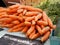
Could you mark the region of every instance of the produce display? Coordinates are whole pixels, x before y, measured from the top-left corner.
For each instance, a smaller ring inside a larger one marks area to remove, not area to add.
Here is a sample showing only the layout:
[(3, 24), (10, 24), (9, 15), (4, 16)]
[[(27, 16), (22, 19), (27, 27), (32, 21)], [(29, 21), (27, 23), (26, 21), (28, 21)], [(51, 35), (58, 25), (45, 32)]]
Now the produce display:
[(34, 40), (32, 39), (36, 39), (40, 37), (41, 37), (41, 41), (44, 42), (48, 39), (52, 30), (56, 28), (56, 25), (53, 25), (52, 21), (51, 20), (47, 15), (45, 12), (38, 8), (33, 8), (35, 7), (28, 6), (17, 4), (15, 5), (13, 5), (6, 8), (0, 7), (0, 25), (1, 27), (5, 27), (9, 28), (8, 32), (21, 32), (25, 34), (27, 38), (31, 39)]

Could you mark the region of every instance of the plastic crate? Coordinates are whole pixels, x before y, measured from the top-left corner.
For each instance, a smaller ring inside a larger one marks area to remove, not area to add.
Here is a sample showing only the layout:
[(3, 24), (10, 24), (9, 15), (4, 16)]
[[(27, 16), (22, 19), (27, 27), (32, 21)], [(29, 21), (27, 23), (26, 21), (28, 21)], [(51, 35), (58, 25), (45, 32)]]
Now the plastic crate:
[(60, 38), (59, 38), (55, 36), (51, 36), (50, 39), (50, 45), (60, 45)]
[(50, 38), (50, 45), (60, 45), (60, 16), (57, 20), (57, 27), (55, 31), (52, 31), (52, 34)]

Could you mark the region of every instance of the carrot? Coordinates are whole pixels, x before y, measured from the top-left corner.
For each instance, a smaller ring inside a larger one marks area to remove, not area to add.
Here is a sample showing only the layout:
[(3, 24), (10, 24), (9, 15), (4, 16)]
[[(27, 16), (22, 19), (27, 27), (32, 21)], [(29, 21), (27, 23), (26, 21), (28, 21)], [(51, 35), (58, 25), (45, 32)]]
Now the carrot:
[(8, 32), (10, 32), (14, 29), (16, 29), (24, 25), (24, 23), (22, 23), (20, 24), (15, 26), (8, 30)]
[(34, 30), (29, 36), (30, 40), (31, 38), (35, 33), (37, 31)]
[(26, 33), (28, 29), (28, 27), (26, 25), (21, 32), (24, 33)]
[(16, 16), (19, 14), (17, 13), (12, 14)]
[(35, 25), (36, 24), (35, 20), (32, 20), (32, 25)]
[(23, 11), (23, 9), (19, 9), (18, 8), (17, 13), (22, 13)]
[(29, 6), (23, 6), (19, 8), (21, 8), (26, 9), (30, 11), (34, 11), (41, 12), (43, 11), (40, 9)]
[(26, 34), (28, 36), (34, 31), (35, 27), (36, 26), (32, 25), (31, 26), (28, 30)]
[(38, 32), (42, 35), (42, 31), (40, 26), (36, 25), (36, 28)]
[(43, 14), (43, 19), (46, 23), (47, 21), (47, 19), (48, 17), (44, 11)]
[(21, 23), (17, 20), (16, 20), (11, 23), (13, 24), (19, 24)]
[(19, 20), (22, 22), (23, 20), (23, 18), (18, 16), (12, 15), (6, 15), (4, 16), (9, 17), (14, 20), (18, 19)]
[(42, 29), (46, 26), (43, 25), (40, 25)]
[(4, 27), (11, 28), (15, 25), (11, 24), (10, 24), (1, 25)]
[(31, 21), (35, 18), (33, 17), (28, 17), (24, 20), (27, 21)]
[(44, 34), (50, 30), (50, 27), (46, 27), (42, 29), (42, 34)]
[(12, 19), (10, 18), (1, 18), (0, 21), (2, 22), (11, 23)]
[(30, 39), (35, 39), (39, 37), (41, 35), (38, 33), (34, 34)]
[(53, 24), (50, 18), (48, 18), (48, 25), (52, 28), (53, 28)]
[(40, 12), (26, 12), (26, 14), (24, 15), (29, 16), (34, 16), (38, 14)]
[(44, 21), (37, 21), (37, 24), (40, 25), (45, 25), (46, 27), (47, 23)]
[(23, 23), (27, 26), (31, 26), (31, 22), (24, 21), (26, 22)]
[(17, 8), (15, 9), (9, 9), (8, 7), (7, 12), (9, 13), (13, 13), (17, 12)]
[(23, 15), (23, 13), (20, 13), (18, 16), (22, 17)]
[(41, 39), (42, 42), (44, 42), (49, 38), (50, 34), (49, 30)]
[(39, 21), (37, 20), (40, 19), (42, 16), (42, 14), (38, 14), (35, 18), (35, 21)]
[(24, 10), (23, 13), (23, 15), (25, 15), (27, 11), (28, 10)]
[(20, 27), (16, 29), (11, 30), (13, 31), (11, 32), (17, 32), (21, 31), (24, 27)]
[(0, 7), (0, 12), (6, 12), (6, 8)]

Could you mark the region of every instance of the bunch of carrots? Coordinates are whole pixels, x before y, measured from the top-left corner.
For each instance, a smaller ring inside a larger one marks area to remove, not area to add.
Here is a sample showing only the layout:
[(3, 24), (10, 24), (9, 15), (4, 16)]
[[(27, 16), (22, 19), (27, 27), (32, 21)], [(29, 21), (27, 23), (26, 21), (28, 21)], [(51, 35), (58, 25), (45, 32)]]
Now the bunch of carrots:
[(53, 25), (52, 21), (51, 20), (47, 15), (45, 12), (40, 9), (29, 6), (19, 5), (21, 4), (15, 4), (17, 5), (13, 5), (6, 8), (0, 7), (0, 25), (1, 27), (5, 27), (9, 28), (8, 32), (21, 32), (25, 34), (27, 38), (28, 37), (30, 39), (36, 39), (40, 37), (41, 37), (41, 41), (43, 42), (47, 40), (49, 37), (52, 30), (56, 28), (56, 25)]

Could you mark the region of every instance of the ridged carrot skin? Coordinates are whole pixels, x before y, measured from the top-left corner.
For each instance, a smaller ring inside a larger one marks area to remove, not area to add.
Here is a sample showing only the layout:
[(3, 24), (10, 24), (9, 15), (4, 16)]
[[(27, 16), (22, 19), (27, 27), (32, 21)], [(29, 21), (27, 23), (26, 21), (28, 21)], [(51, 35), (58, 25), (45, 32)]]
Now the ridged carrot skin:
[(26, 22), (23, 23), (27, 26), (31, 26), (31, 22), (24, 21)]
[(29, 35), (34, 31), (35, 27), (36, 26), (32, 25), (31, 26), (28, 30), (26, 34), (28, 36)]
[(42, 35), (42, 30), (40, 26), (36, 25), (36, 28), (38, 32)]
[(44, 26), (48, 25), (45, 21), (37, 21), (37, 24), (40, 25), (46, 25)]
[(42, 29), (42, 34), (44, 34), (50, 30), (50, 27), (46, 27)]
[(31, 21), (35, 18), (33, 17), (29, 17), (24, 20), (26, 21)]
[(25, 33), (27, 32), (29, 27), (25, 26), (22, 30), (22, 31), (20, 32)]
[(35, 18), (35, 21), (39, 21), (37, 20), (40, 19), (42, 16), (42, 14), (38, 14)]
[(31, 38), (36, 32), (35, 29), (29, 36), (30, 40)]
[(39, 37), (41, 35), (38, 33), (34, 34), (30, 39), (35, 39)]
[(28, 11), (33, 11), (42, 12), (42, 10), (37, 8), (35, 8), (31, 6), (23, 6), (19, 8), (30, 10)]
[(11, 32), (17, 32), (21, 31), (24, 27), (20, 27), (16, 29), (11, 30), (13, 31)]
[(23, 9), (19, 9), (18, 8), (17, 13), (22, 13), (24, 10)]
[(49, 38), (50, 34), (49, 30), (48, 32), (45, 33), (45, 34), (41, 39), (42, 42), (44, 42)]
[(34, 16), (40, 13), (38, 12), (26, 12), (26, 14), (24, 15), (29, 16)]
[(48, 25), (52, 28), (53, 28), (53, 24), (50, 18), (48, 18)]
[(11, 23), (13, 24), (19, 24), (21, 23), (17, 20), (16, 20)]
[(46, 23), (48, 20), (47, 21), (48, 17), (46, 13), (44, 11), (43, 14), (43, 19)]
[(14, 29), (16, 29), (24, 25), (24, 23), (22, 23), (20, 24), (15, 26), (8, 30), (8, 32), (10, 32)]

